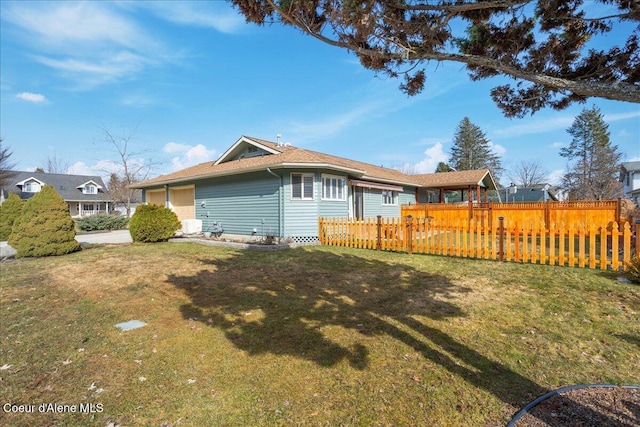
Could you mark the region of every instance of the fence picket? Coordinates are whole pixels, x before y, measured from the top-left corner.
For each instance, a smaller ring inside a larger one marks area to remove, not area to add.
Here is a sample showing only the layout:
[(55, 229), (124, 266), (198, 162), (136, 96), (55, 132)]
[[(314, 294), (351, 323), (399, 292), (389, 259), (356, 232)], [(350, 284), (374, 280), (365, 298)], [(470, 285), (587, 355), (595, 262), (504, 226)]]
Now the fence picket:
[(569, 266), (571, 267), (575, 266), (575, 245), (574, 232), (573, 225), (571, 222), (569, 225), (568, 236), (570, 237), (568, 238), (569, 248), (569, 258), (568, 256), (569, 262)]
[(584, 226), (581, 226), (578, 235), (579, 240), (578, 261), (578, 265), (580, 268), (584, 268), (586, 259), (585, 250), (585, 240), (586, 234), (587, 234)]
[(611, 265), (613, 270), (618, 270), (619, 266), (619, 239), (618, 241), (620, 235), (619, 230), (618, 224), (614, 221), (611, 226)]
[(603, 226), (604, 227), (600, 227), (600, 269), (606, 270), (607, 266), (607, 228)]
[(595, 224), (591, 223), (589, 227), (589, 262), (588, 264), (590, 269), (595, 269), (596, 263), (596, 231)]
[[(344, 246), (365, 249), (376, 249), (380, 240), (380, 249), (400, 252), (419, 253), (492, 260), (499, 259), (499, 243), (498, 222), (493, 223), (491, 229), (479, 217), (468, 221), (457, 219), (438, 220), (422, 217), (407, 220), (399, 218), (381, 218), (378, 233), (378, 221), (370, 218), (355, 220), (344, 218), (320, 218), (318, 220), (318, 237), (321, 244), (332, 246)], [(620, 225), (613, 220), (598, 228), (596, 223), (563, 226), (557, 227), (553, 221), (548, 229), (537, 223), (512, 224), (504, 227), (504, 250), (503, 259), (511, 262), (568, 266), (573, 267), (624, 270), (631, 258), (633, 232), (628, 222)]]

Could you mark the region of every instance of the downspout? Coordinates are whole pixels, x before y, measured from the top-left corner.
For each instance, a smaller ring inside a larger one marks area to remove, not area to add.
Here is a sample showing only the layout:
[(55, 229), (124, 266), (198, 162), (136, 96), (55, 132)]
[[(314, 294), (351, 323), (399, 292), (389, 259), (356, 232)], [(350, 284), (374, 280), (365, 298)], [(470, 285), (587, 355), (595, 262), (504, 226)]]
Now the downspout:
[(283, 191), (283, 187), (282, 176), (275, 173), (267, 166), (267, 172), (272, 175), (279, 179), (279, 183), (278, 206), (278, 216), (279, 236), (279, 240), (283, 240), (284, 220), (282, 209), (282, 199), (284, 196)]

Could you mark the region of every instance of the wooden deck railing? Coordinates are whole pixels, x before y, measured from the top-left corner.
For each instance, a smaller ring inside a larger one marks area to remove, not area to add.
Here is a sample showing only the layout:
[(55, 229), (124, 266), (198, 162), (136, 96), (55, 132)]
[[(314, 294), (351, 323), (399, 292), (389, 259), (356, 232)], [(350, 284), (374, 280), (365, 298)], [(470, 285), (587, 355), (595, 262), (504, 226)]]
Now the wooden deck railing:
[(587, 226), (562, 225), (545, 228), (539, 225), (523, 226), (516, 224), (507, 225), (505, 219), (500, 219), (490, 228), (477, 220), (438, 221), (433, 219), (411, 217), (386, 219), (380, 217), (362, 220), (354, 220), (343, 218), (319, 218), (319, 236), (321, 244), (412, 253), (429, 254), (528, 263), (617, 270), (626, 269), (627, 264), (635, 253), (640, 253), (640, 243), (634, 235), (640, 234), (640, 224), (635, 224), (635, 231), (625, 222), (620, 228), (615, 221), (600, 225), (592, 223)]

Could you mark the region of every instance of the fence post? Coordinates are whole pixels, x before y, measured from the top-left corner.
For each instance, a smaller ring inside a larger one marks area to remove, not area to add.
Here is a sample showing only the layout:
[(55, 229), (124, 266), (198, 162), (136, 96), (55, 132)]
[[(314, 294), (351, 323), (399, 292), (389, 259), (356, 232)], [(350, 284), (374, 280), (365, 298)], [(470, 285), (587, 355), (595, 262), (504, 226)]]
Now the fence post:
[(381, 220), (382, 216), (378, 214), (377, 219), (377, 231), (376, 246), (376, 250), (380, 251), (381, 249), (382, 237), (381, 233), (382, 231), (382, 227)]
[(504, 217), (500, 215), (499, 220), (498, 234), (499, 242), (499, 261), (502, 262), (504, 261)]
[(407, 250), (408, 248), (408, 254), (412, 256), (413, 238), (413, 228), (412, 219), (413, 219), (411, 215), (410, 215), (406, 217), (407, 227), (407, 237), (406, 237), (408, 245)]
[(544, 226), (546, 229), (550, 228), (550, 200), (548, 200), (545, 202), (544, 211)]
[(617, 200), (616, 206), (615, 221), (619, 224), (621, 223), (620, 219), (621, 213), (621, 206), (622, 200), (623, 199), (619, 198)]

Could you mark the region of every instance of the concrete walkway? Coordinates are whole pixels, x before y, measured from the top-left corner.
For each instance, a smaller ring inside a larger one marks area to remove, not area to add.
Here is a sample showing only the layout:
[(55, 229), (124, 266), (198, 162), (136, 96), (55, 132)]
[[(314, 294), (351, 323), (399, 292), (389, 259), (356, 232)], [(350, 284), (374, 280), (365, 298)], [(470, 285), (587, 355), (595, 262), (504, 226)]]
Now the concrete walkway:
[[(79, 242), (85, 244), (112, 244), (131, 243), (132, 239), (128, 230), (115, 230), (115, 231), (96, 233), (76, 235), (75, 239)], [(0, 243), (0, 259), (15, 256), (16, 251), (4, 241)]]

